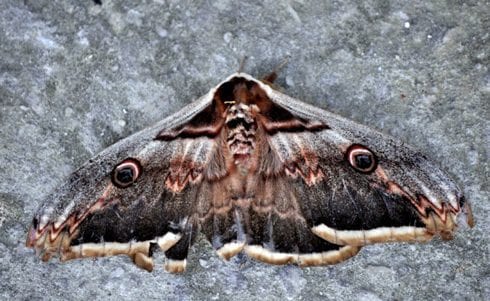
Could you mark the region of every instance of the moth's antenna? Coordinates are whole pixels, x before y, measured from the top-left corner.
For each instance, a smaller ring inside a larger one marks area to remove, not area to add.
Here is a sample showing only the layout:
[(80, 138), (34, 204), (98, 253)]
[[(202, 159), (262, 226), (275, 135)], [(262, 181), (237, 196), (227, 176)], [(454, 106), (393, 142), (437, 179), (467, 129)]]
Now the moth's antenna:
[(273, 69), (273, 71), (264, 77), (263, 76), (262, 81), (270, 84), (275, 83), (273, 82), (277, 79), (278, 75), (277, 75), (280, 70), (289, 62), (289, 56), (287, 56), (282, 62)]
[(238, 73), (239, 73), (243, 72), (246, 61), (248, 58), (249, 57), (245, 56), (241, 59), (239, 66)]

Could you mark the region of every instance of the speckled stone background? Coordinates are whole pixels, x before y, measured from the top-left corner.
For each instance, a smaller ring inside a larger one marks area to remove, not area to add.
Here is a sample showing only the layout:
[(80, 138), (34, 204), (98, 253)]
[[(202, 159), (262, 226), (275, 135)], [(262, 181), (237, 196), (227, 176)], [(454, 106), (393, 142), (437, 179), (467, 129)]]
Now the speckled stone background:
[[(190, 1), (166, 0), (126, 1), (102, 0), (102, 6), (87, 0), (1, 0), (0, 5), (0, 165), (0, 300), (82, 300), (109, 299), (228, 300), (490, 300), (489, 232), (490, 215), (489, 192), (490, 90), (489, 57), (490, 7), (488, 1), (271, 1)], [(419, 148), (450, 172), (463, 187), (468, 199), (472, 201), (477, 224), (473, 230), (462, 229), (453, 241), (443, 242), (438, 239), (423, 245), (393, 244), (364, 247), (358, 256), (335, 266), (302, 269), (292, 266), (270, 266), (242, 257), (222, 262), (203, 239), (192, 248), (187, 273), (174, 276), (163, 271), (161, 256), (153, 273), (138, 269), (125, 257), (80, 260), (61, 264), (56, 261), (42, 264), (24, 244), (27, 227), (42, 199), (79, 165), (110, 144), (168, 115), (191, 101), (237, 69), (239, 60), (249, 55), (246, 72), (262, 76), (289, 55), (290, 61), (277, 81), (290, 95), (338, 113), (398, 137)]]

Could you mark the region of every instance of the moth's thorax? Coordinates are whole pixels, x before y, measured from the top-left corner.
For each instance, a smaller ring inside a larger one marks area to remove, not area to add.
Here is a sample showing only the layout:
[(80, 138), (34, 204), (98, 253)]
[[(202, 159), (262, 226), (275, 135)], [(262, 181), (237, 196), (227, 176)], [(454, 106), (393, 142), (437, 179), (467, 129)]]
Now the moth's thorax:
[(254, 174), (256, 168), (260, 150), (258, 148), (257, 139), (260, 134), (260, 125), (258, 119), (261, 112), (259, 106), (268, 101), (266, 94), (257, 84), (239, 79), (232, 81), (228, 84), (224, 84), (216, 96), (218, 101), (222, 102), (225, 107), (224, 125), (223, 129), (225, 134), (221, 137), (226, 137), (226, 144), (228, 148), (230, 157), (229, 159), (232, 163), (233, 169), (230, 174), (238, 180), (246, 178)]
[(256, 143), (257, 123), (255, 119), (255, 116), (258, 110), (258, 107), (254, 105), (248, 105), (241, 103), (237, 103), (228, 108), (225, 120), (226, 144), (229, 148), (230, 154), (233, 158), (233, 163), (239, 170), (241, 174), (246, 174), (253, 167), (255, 158), (254, 151), (256, 148)]

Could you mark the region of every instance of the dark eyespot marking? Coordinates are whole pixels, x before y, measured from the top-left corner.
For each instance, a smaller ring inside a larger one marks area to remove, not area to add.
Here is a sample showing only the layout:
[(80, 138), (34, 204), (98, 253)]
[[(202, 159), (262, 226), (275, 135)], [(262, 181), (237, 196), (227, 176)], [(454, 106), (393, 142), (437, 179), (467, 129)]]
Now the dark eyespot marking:
[(346, 158), (350, 165), (356, 170), (363, 173), (369, 173), (375, 170), (377, 166), (377, 158), (371, 150), (364, 146), (358, 144), (354, 144), (349, 147), (346, 153)]
[(135, 159), (130, 158), (123, 161), (117, 165), (114, 169), (112, 173), (112, 183), (116, 186), (120, 188), (126, 188), (132, 185), (139, 177), (142, 171), (140, 163)]

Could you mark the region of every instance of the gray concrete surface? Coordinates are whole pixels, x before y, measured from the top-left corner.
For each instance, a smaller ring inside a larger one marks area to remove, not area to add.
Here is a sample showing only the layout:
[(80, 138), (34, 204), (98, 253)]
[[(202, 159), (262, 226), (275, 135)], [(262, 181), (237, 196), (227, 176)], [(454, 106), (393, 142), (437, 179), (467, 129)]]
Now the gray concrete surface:
[[(0, 161), (2, 178), (0, 185), (0, 300), (85, 300), (106, 299), (231, 300), (490, 300), (489, 231), (489, 179), (490, 101), (489, 47), (490, 10), (488, 1), (226, 1), (189, 1), (167, 0), (126, 1), (104, 0), (100, 7), (91, 1), (31, 0), (1, 0), (0, 5)], [(245, 71), (258, 76), (266, 73), (288, 55), (292, 58), (277, 80), (288, 94), (399, 137), (422, 150), (451, 173), (464, 188), (467, 198), (472, 201), (477, 224), (473, 230), (462, 229), (452, 242), (433, 241), (427, 244), (394, 244), (365, 247), (357, 257), (335, 266), (302, 269), (291, 266), (268, 266), (243, 257), (227, 262), (221, 261), (203, 240), (192, 248), (187, 272), (182, 275), (167, 274), (159, 267), (152, 273), (138, 269), (125, 257), (42, 263), (24, 244), (27, 227), (42, 199), (79, 165), (110, 144), (174, 112), (236, 70), (241, 57), (250, 56)]]

